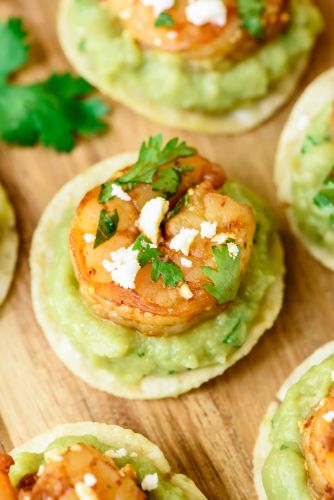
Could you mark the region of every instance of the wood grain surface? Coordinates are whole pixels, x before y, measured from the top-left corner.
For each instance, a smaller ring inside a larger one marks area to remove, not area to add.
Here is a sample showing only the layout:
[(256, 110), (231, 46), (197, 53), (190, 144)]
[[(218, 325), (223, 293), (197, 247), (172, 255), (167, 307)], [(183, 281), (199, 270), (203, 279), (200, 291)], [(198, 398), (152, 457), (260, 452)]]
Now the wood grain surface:
[[(158, 126), (116, 104), (110, 119), (111, 128), (105, 136), (88, 141), (82, 141), (70, 155), (60, 154), (42, 148), (24, 149), (0, 145), (0, 178), (6, 187), (17, 211), (21, 243), (18, 268), (10, 294), (0, 313), (0, 440), (6, 450), (59, 423), (90, 420), (119, 424), (144, 434), (162, 448), (174, 469), (189, 475), (210, 499), (251, 499), (255, 497), (252, 481), (252, 451), (261, 417), (276, 391), (293, 368), (322, 344), (333, 339), (334, 323), (334, 276), (309, 256), (291, 234), (282, 219), (282, 233), (286, 249), (287, 271), (284, 308), (274, 328), (266, 334), (252, 353), (223, 376), (176, 400), (133, 402), (114, 398), (92, 389), (71, 374), (53, 354), (35, 320), (31, 305), (28, 257), (33, 231), (43, 210), (54, 193), (67, 181), (93, 163), (119, 152), (137, 149), (140, 142), (149, 135), (161, 130), (168, 139), (175, 131)], [(280, 217), (272, 177), (274, 155), (279, 135), (290, 110), (290, 104), (273, 119), (254, 132), (233, 138), (182, 133), (182, 137), (197, 147), (203, 154), (223, 165), (228, 174), (246, 183), (267, 198)], [(0, 0), (0, 17), (22, 16), (32, 31), (33, 61), (23, 74), (26, 81), (46, 76), (52, 70), (69, 69), (59, 46), (55, 30), (57, 2), (42, 0)], [(327, 22), (327, 30), (318, 43), (303, 86), (318, 74), (334, 64), (334, 0), (318, 0)]]

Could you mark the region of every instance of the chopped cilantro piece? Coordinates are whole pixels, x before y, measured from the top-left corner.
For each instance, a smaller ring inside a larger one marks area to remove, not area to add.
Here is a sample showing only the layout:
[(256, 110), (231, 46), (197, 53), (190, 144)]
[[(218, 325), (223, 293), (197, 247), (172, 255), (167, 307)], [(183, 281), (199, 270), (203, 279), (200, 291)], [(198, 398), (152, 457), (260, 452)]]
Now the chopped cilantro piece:
[(138, 159), (134, 166), (124, 175), (116, 181), (121, 184), (136, 183), (152, 184), (155, 175), (159, 167), (175, 160), (181, 157), (186, 157), (194, 155), (196, 151), (194, 148), (189, 147), (183, 142), (179, 142), (178, 138), (171, 139), (164, 147), (162, 147), (163, 139), (162, 134), (160, 133), (152, 137), (150, 137), (147, 144), (142, 143)]
[(158, 258), (154, 258), (152, 262), (152, 272), (151, 277), (154, 282), (157, 282), (160, 276), (162, 279), (165, 286), (169, 286), (171, 288), (175, 288), (184, 278), (183, 274), (180, 268), (173, 262), (166, 262), (162, 261)]
[(158, 171), (158, 178), (153, 184), (153, 189), (157, 191), (161, 191), (164, 196), (169, 197), (174, 194), (175, 194), (182, 179), (181, 177), (181, 173), (193, 171), (193, 168), (189, 167), (182, 167), (175, 166), (162, 170)]
[(239, 318), (235, 324), (233, 328), (229, 333), (229, 334), (224, 337), (223, 342), (224, 344), (233, 346), (234, 347), (241, 347), (242, 343), (243, 343), (240, 337), (240, 329), (241, 319)]
[(314, 198), (314, 202), (316, 206), (322, 209), (325, 208), (330, 207), (334, 207), (334, 189), (330, 189), (326, 190), (321, 190)]
[(282, 444), (279, 449), (280, 449), (280, 451), (290, 448), (286, 445), (284, 444)]
[(231, 258), (227, 245), (224, 245), (220, 247), (212, 246), (212, 252), (218, 269), (211, 268), (206, 266), (201, 268), (203, 272), (212, 282), (212, 284), (205, 285), (205, 289), (213, 296), (215, 297), (219, 304), (223, 304), (235, 299), (237, 295), (240, 283), (240, 250), (236, 258)]
[(174, 21), (170, 14), (166, 12), (162, 12), (158, 17), (155, 22), (155, 27), (173, 27), (174, 25)]
[(176, 287), (178, 283), (184, 279), (181, 269), (173, 262), (165, 262), (159, 259), (164, 255), (159, 250), (159, 249), (152, 245), (149, 239), (145, 235), (141, 234), (137, 239), (132, 248), (139, 251), (137, 259), (142, 268), (150, 262), (152, 263), (151, 278), (156, 283), (161, 275), (164, 285), (172, 288)]
[(239, 15), (242, 21), (241, 27), (247, 30), (250, 35), (255, 38), (260, 40), (264, 37), (265, 29), (263, 23), (263, 15), (265, 11), (265, 0), (237, 0), (237, 4)]
[(102, 209), (100, 213), (99, 221), (94, 244), (94, 248), (96, 248), (103, 243), (107, 241), (116, 233), (118, 225), (119, 220), (119, 216), (117, 210), (112, 213), (104, 209)]
[(334, 187), (334, 167), (333, 165), (329, 172), (327, 176), (324, 181), (324, 184), (327, 186)]
[(114, 195), (112, 194), (113, 190), (113, 186), (115, 183), (114, 181), (110, 181), (103, 184), (102, 184), (100, 193), (99, 198), (98, 200), (100, 204), (105, 204), (109, 201), (114, 198)]
[(168, 222), (171, 218), (178, 214), (181, 209), (183, 206), (188, 207), (189, 203), (189, 194), (187, 193), (185, 193), (185, 195), (181, 197), (177, 203), (172, 210), (169, 211), (166, 216), (164, 222)]
[(0, 136), (4, 141), (25, 146), (32, 146), (40, 140), (45, 147), (52, 147), (59, 151), (69, 151), (73, 149), (76, 135), (90, 136), (105, 130), (106, 125), (101, 119), (108, 110), (108, 106), (98, 99), (84, 100), (82, 99), (92, 91), (93, 87), (80, 77), (74, 77), (68, 73), (51, 75), (47, 80), (32, 84), (16, 85), (10, 83), (9, 77), (27, 62), (29, 47), (25, 41), (26, 33), (23, 28), (22, 21), (18, 19), (11, 19), (5, 24), (0, 21)]

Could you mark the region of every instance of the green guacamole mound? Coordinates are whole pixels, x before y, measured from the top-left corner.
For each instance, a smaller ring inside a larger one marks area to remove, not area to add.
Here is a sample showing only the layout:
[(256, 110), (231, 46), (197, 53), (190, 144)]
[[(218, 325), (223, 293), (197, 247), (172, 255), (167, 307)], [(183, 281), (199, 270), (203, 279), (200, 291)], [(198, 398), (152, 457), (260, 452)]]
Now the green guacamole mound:
[(311, 500), (311, 495), (308, 488), (299, 427), (299, 423), (308, 417), (312, 410), (328, 393), (333, 383), (331, 376), (334, 369), (334, 355), (319, 364), (311, 368), (299, 381), (290, 388), (286, 396), (273, 417), (270, 438), (272, 449), (265, 462), (262, 472), (262, 479), (268, 500)]
[[(82, 436), (67, 436), (54, 440), (47, 448), (44, 453), (37, 454), (35, 453), (23, 452), (15, 456), (15, 465), (11, 466), (10, 475), (11, 482), (16, 486), (26, 474), (36, 473), (41, 465), (44, 463), (44, 454), (51, 449), (65, 449), (75, 444), (82, 443), (94, 446), (100, 453), (104, 453), (112, 448), (102, 443), (92, 435), (84, 435)], [(143, 456), (132, 457), (128, 456), (113, 459), (117, 466), (121, 468), (127, 464), (131, 464), (137, 475), (137, 482), (139, 486), (146, 475), (157, 473), (159, 478), (158, 487), (150, 492), (147, 492), (149, 499), (156, 500), (185, 500), (186, 497), (180, 488), (172, 484), (170, 480), (161, 473), (150, 459)]]
[[(325, 181), (334, 166), (334, 139), (331, 124), (332, 103), (327, 103), (312, 121), (308, 129), (300, 152), (292, 170), (292, 177), (293, 211), (300, 231), (316, 243), (330, 251), (334, 251), (334, 178), (330, 184)], [(322, 192), (326, 193), (333, 199), (333, 203), (321, 202), (317, 204), (316, 197)]]
[(179, 109), (221, 114), (238, 108), (266, 96), (274, 86), (291, 73), (299, 62), (307, 57), (323, 27), (322, 18), (317, 8), (306, 0), (292, 0), (291, 22), (287, 30), (277, 38), (264, 46), (254, 54), (240, 62), (232, 64), (223, 59), (199, 61), (190, 60), (180, 55), (141, 48), (121, 27), (117, 20), (112, 19), (95, 0), (73, 0), (70, 23), (73, 36), (78, 49), (86, 59), (96, 78), (104, 88), (121, 89), (131, 96)]
[(75, 207), (66, 213), (59, 227), (55, 230), (53, 243), (54, 261), (47, 269), (48, 294), (46, 298), (50, 315), (60, 330), (93, 366), (105, 369), (124, 383), (139, 383), (146, 375), (169, 375), (212, 365), (216, 363), (224, 364), (227, 360), (247, 339), (251, 325), (257, 318), (262, 300), (277, 277), (283, 274), (281, 255), (277, 253), (277, 245), (272, 244), (277, 240), (277, 229), (267, 206), (255, 194), (236, 182), (228, 181), (222, 191), (235, 199), (253, 206), (257, 226), (257, 230), (250, 263), (239, 290), (238, 296), (230, 307), (213, 319), (208, 320), (180, 335), (168, 337), (147, 337), (132, 329), (120, 326), (97, 318), (88, 311), (81, 299), (69, 254), (65, 252), (70, 222), (74, 215)]

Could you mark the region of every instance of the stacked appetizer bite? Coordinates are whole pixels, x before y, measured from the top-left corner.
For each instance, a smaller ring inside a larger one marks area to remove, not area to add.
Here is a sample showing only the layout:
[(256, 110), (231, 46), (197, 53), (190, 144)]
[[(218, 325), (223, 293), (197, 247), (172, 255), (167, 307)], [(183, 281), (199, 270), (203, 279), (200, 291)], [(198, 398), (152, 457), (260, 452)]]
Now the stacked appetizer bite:
[(141, 435), (117, 426), (86, 422), (58, 426), (52, 430), (33, 439), (24, 445), (14, 450), (10, 455), (0, 454), (0, 494), (1, 500), (126, 500), (147, 500), (151, 499), (168, 500), (206, 500), (204, 496), (190, 479), (181, 474), (173, 474), (169, 464), (159, 448)]
[(294, 231), (309, 252), (324, 265), (334, 271), (334, 68), (322, 75), (309, 86), (299, 100), (293, 110), (281, 138), (277, 155), (275, 176), (279, 197), (286, 207), (288, 218)]
[(6, 296), (11, 283), (17, 258), (18, 246), (18, 237), (16, 229), (16, 221), (15, 214), (4, 189), (0, 183), (0, 306), (6, 297)]
[(278, 393), (276, 401), (271, 404), (262, 423), (254, 454), (254, 470), (255, 482), (258, 495), (261, 500), (330, 500), (334, 498), (334, 467), (333, 463), (334, 413), (334, 343), (332, 342), (322, 347), (296, 369), (288, 379)]
[(250, 350), (267, 328), (271, 327), (281, 307), (283, 291), (283, 253), (276, 225), (266, 205), (253, 193), (237, 182), (227, 180), (221, 167), (200, 156), (196, 150), (175, 138), (164, 145), (159, 134), (142, 144), (139, 154), (125, 154), (106, 160), (71, 181), (57, 194), (43, 215), (34, 237), (31, 256), (33, 302), (37, 317), (52, 347), (71, 370), (94, 386), (116, 395), (131, 398), (155, 398), (179, 395), (222, 373)]
[(316, 39), (322, 28), (322, 20), (319, 11), (310, 0), (71, 0), (62, 0), (59, 23), (60, 39), (65, 52), (78, 71), (108, 95), (150, 118), (171, 126), (215, 133), (235, 133), (255, 127), (276, 111), (293, 93), (304, 71)]

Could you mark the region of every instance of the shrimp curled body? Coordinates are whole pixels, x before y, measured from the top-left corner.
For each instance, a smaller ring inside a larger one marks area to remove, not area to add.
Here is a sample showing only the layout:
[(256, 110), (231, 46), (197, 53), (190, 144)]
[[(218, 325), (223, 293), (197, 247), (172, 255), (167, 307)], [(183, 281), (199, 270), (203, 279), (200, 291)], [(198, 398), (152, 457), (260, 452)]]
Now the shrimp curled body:
[[(121, 249), (130, 249), (141, 233), (138, 223), (142, 209), (148, 202), (160, 194), (148, 184), (138, 184), (127, 192), (127, 200), (115, 196), (102, 206), (99, 202), (100, 186), (87, 193), (77, 209), (70, 231), (69, 239), (70, 251), (82, 297), (90, 310), (100, 318), (139, 330), (143, 334), (161, 336), (178, 334), (225, 309), (229, 305), (220, 303), (206, 289), (211, 282), (203, 271), (203, 265), (217, 269), (212, 249), (231, 236), (240, 250), (240, 266), (238, 278), (240, 280), (249, 262), (255, 229), (254, 217), (251, 207), (244, 205), (217, 191), (226, 181), (221, 168), (196, 154), (187, 158), (179, 158), (176, 163), (179, 169), (186, 168), (176, 192), (169, 200), (169, 210), (159, 229), (157, 244), (161, 261), (172, 263), (181, 270), (183, 277), (177, 286), (166, 286), (161, 277), (155, 281), (152, 280), (152, 262), (149, 262), (137, 271), (133, 288), (124, 288), (115, 282), (103, 264), (115, 252)], [(95, 235), (102, 207), (110, 213), (117, 211), (119, 220), (116, 234), (95, 249), (93, 239), (87, 242), (86, 234)], [(188, 230), (194, 235), (188, 252), (181, 251), (173, 242)], [(215, 229), (213, 235), (203, 235), (203, 223)], [(188, 202), (173, 216), (173, 209), (186, 197)], [(117, 173), (115, 181), (130, 169)], [(170, 169), (171, 165), (167, 164), (162, 169)]]

